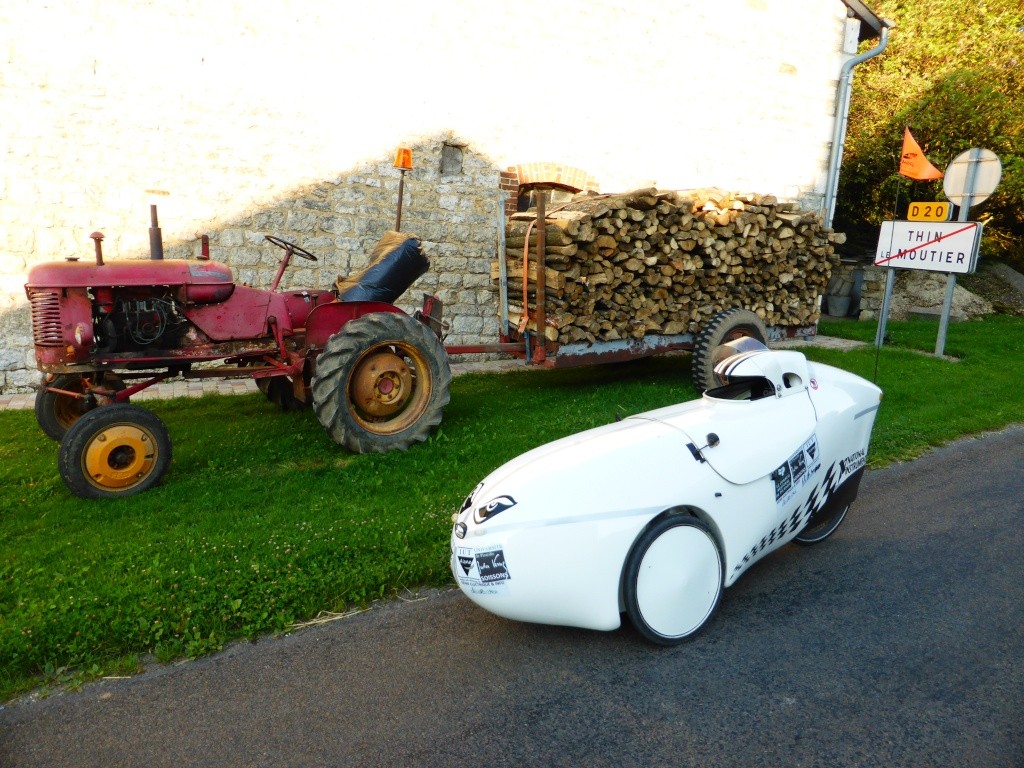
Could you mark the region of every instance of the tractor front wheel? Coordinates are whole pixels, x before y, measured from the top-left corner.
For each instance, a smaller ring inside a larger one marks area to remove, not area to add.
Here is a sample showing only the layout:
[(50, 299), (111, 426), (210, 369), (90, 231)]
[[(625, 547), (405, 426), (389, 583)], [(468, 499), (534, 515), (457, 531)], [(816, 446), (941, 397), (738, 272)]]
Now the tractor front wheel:
[(77, 420), (67, 431), (60, 445), (58, 465), (61, 478), (72, 493), (85, 499), (118, 498), (137, 494), (159, 484), (171, 462), (171, 441), (165, 425), (155, 414), (143, 408), (128, 404), (115, 404), (90, 411)]
[(433, 427), (440, 423), (445, 405), (449, 402), (451, 374), (447, 353), (429, 327), (406, 315), (395, 313), (374, 313), (351, 321), (329, 338), (317, 360), (312, 382), (313, 407), (319, 420), (336, 443), (355, 453), (382, 452), (407, 449), (411, 444), (425, 440)]

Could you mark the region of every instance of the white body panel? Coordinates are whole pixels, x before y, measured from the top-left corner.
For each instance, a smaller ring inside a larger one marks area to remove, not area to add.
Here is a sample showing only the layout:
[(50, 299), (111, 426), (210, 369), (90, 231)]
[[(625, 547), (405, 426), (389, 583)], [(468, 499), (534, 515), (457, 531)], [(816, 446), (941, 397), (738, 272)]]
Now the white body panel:
[(758, 365), (781, 365), (775, 395), (755, 400), (724, 400), (706, 393), (702, 399), (652, 411), (541, 446), (496, 469), (470, 494), (457, 518), (451, 541), (453, 574), (464, 593), (485, 609), (510, 619), (609, 630), (620, 626), (623, 568), (632, 547), (651, 521), (670, 510), (687, 510), (699, 518), (715, 535), (724, 565), (723, 586), (730, 586), (750, 565), (796, 536), (810, 518), (847, 479), (859, 480), (880, 395), (878, 388), (863, 379), (831, 367), (807, 363), (800, 353), (764, 352)]

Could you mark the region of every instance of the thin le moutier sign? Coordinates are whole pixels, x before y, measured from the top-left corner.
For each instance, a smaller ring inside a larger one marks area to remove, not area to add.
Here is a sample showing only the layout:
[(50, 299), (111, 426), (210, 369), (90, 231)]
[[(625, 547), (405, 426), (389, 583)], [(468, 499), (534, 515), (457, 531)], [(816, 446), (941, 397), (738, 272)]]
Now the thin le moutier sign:
[(882, 223), (874, 265), (962, 274), (972, 273), (975, 269), (982, 228), (980, 222), (925, 222), (887, 221)]

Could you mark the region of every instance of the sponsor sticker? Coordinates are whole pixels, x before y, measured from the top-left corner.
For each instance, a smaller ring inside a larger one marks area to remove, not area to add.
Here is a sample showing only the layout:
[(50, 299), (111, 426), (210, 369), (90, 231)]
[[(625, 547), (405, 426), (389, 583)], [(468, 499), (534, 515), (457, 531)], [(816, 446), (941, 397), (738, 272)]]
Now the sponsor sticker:
[(457, 547), (454, 553), (458, 567), (456, 575), (460, 583), (471, 592), (475, 594), (501, 594), (512, 580), (502, 547), (495, 547), (478, 551), (465, 547)]
[(776, 501), (779, 506), (786, 506), (801, 488), (817, 473), (821, 466), (818, 443), (816, 435), (812, 435), (788, 460), (774, 471), (771, 476), (774, 483)]
[(866, 449), (861, 449), (840, 461), (840, 478), (844, 478), (853, 473), (864, 466), (866, 462)]

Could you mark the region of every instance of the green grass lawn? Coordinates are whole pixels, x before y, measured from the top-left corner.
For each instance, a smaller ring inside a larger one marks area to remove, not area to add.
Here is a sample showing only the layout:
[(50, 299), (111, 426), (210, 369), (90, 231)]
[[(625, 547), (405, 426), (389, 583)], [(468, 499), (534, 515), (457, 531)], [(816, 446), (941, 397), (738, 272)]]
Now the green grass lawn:
[[(679, 356), (585, 369), (462, 376), (453, 381), (451, 402), (440, 430), (429, 441), (402, 454), (349, 456), (332, 443), (311, 412), (281, 413), (259, 395), (155, 401), (151, 407), (167, 424), (174, 443), (174, 461), (162, 486), (138, 496), (112, 501), (81, 501), (61, 484), (56, 467), (57, 446), (40, 432), (30, 411), (0, 413), (0, 663), (0, 701), (41, 684), (72, 683), (101, 674), (131, 671), (150, 653), (159, 661), (211, 652), (230, 640), (283, 631), (324, 611), (344, 611), (410, 588), (451, 583), (447, 567), (451, 514), (480, 479), (499, 464), (539, 444), (630, 414), (697, 397), (689, 382), (689, 357)], [(891, 346), (842, 352), (815, 348), (807, 356), (875, 379), (885, 392), (872, 443), (870, 466), (908, 459), (959, 436), (1024, 421), (1024, 318), (996, 317), (950, 327), (945, 350), (955, 361), (932, 357), (937, 329), (935, 322), (890, 323)], [(821, 324), (822, 334), (874, 340), (874, 322)]]

